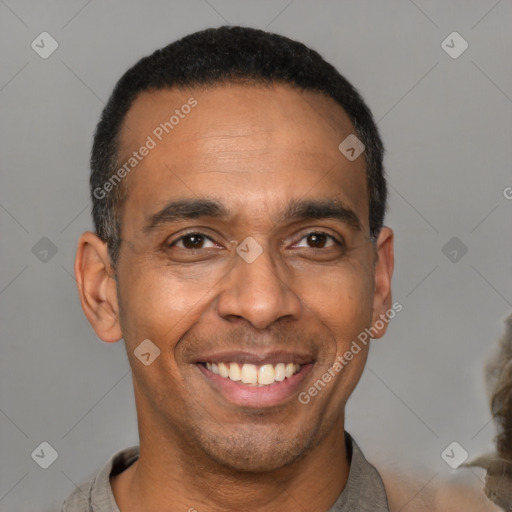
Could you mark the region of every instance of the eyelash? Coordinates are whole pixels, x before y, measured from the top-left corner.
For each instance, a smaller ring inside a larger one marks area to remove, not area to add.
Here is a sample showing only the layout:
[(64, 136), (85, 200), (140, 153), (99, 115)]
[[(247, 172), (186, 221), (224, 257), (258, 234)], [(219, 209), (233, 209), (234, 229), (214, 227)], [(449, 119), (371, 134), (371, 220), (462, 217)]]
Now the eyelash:
[[(210, 241), (214, 243), (216, 242), (209, 236), (201, 232), (195, 231), (190, 231), (192, 232), (186, 233), (177, 239), (170, 243), (166, 244), (167, 248), (171, 248), (181, 241), (187, 237), (196, 235), (197, 236), (201, 236)], [(330, 239), (338, 246), (343, 246), (344, 244), (338, 240), (332, 235), (323, 231), (318, 231), (314, 230), (304, 234), (299, 240), (298, 243), (312, 234), (319, 235), (323, 235)], [(192, 251), (195, 249), (189, 249), (182, 247), (180, 249), (188, 251)], [(325, 249), (324, 247), (320, 249)], [(201, 248), (197, 250), (201, 250)]]
[[(184, 239), (188, 237), (195, 236), (201, 236), (206, 239), (214, 243), (215, 243), (213, 239), (207, 235), (203, 233), (195, 231), (193, 231), (185, 234), (180, 237), (174, 241), (168, 244), (166, 244), (168, 248), (171, 248)], [(181, 249), (191, 251), (194, 249), (189, 249), (182, 247)]]

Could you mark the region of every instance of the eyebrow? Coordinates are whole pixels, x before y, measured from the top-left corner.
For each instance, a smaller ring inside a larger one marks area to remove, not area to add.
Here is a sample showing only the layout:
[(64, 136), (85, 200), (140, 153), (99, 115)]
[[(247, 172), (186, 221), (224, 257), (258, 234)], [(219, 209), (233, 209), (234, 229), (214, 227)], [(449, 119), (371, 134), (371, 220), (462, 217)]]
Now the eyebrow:
[[(338, 199), (324, 199), (314, 200), (301, 199), (289, 201), (283, 212), (279, 214), (277, 220), (279, 224), (294, 221), (309, 220), (332, 219), (337, 220), (347, 225), (356, 231), (361, 231), (362, 227), (361, 222), (355, 212)], [(232, 212), (221, 203), (215, 200), (199, 198), (200, 199), (182, 199), (170, 201), (159, 211), (149, 216), (143, 229), (147, 234), (162, 225), (179, 221), (196, 219), (206, 217), (225, 220), (232, 216)]]
[(168, 203), (159, 211), (149, 217), (144, 227), (144, 232), (149, 232), (164, 224), (175, 222), (182, 220), (190, 220), (205, 217), (217, 218), (219, 219), (228, 218), (230, 214), (229, 210), (223, 206), (220, 202), (208, 199), (179, 199)]
[(361, 221), (353, 210), (347, 206), (339, 199), (327, 199), (311, 200), (302, 199), (298, 200), (293, 200), (289, 202), (284, 211), (278, 218), (278, 222), (284, 223), (288, 221), (307, 220), (334, 219), (346, 224), (356, 231), (362, 231), (362, 226)]

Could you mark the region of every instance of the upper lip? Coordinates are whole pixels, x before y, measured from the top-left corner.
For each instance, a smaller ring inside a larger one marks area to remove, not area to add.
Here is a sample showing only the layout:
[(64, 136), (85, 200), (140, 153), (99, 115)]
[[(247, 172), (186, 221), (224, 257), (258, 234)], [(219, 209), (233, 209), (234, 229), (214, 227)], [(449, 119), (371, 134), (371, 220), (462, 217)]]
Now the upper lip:
[(196, 359), (196, 363), (234, 362), (241, 364), (253, 364), (257, 366), (261, 366), (266, 364), (291, 363), (302, 365), (308, 364), (315, 361), (315, 357), (311, 355), (307, 354), (294, 353), (286, 351), (256, 352), (243, 351), (226, 351), (217, 353), (203, 354), (199, 355)]

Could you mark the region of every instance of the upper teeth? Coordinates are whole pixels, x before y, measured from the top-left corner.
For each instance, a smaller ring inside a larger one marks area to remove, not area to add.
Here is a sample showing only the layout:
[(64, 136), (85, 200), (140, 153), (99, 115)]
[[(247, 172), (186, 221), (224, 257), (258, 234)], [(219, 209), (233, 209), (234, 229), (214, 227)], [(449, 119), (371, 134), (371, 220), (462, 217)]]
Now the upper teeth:
[(207, 362), (206, 367), (212, 372), (221, 376), (221, 377), (251, 385), (269, 385), (283, 380), (290, 377), (299, 371), (300, 365), (292, 363), (279, 363), (275, 365), (267, 364), (259, 367), (252, 364), (246, 364), (240, 365), (234, 362), (228, 363), (211, 363)]

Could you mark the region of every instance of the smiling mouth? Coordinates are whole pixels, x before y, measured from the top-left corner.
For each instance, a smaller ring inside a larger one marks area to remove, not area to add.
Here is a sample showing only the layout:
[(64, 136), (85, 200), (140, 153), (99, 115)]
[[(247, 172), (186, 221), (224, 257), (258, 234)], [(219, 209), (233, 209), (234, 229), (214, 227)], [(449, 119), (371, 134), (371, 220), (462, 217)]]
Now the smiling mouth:
[(225, 379), (249, 386), (255, 386), (260, 387), (269, 386), (275, 383), (280, 382), (290, 378), (301, 371), (302, 365), (290, 362), (288, 363), (281, 362), (276, 364), (264, 364), (260, 366), (248, 363), (241, 364), (236, 362), (205, 362), (200, 364), (213, 373)]

